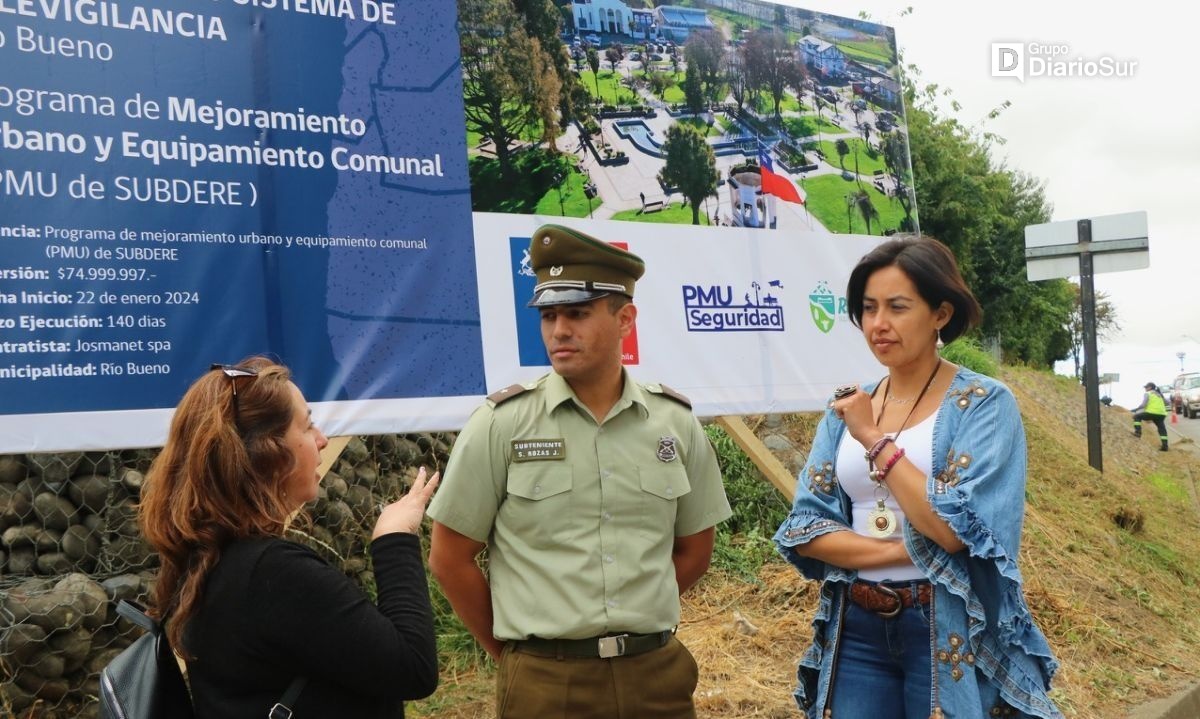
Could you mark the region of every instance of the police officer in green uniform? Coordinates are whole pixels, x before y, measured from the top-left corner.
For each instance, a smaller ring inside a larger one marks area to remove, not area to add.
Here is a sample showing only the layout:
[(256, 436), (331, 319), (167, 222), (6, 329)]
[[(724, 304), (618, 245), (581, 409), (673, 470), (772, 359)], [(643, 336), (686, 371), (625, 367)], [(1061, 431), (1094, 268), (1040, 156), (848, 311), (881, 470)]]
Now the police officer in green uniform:
[[(497, 717), (640, 719), (695, 717), (692, 697), (699, 673), (694, 659), (673, 634), (680, 617), (679, 597), (706, 572), (711, 557), (716, 524), (731, 515), (714, 452), (686, 399), (661, 385), (635, 382), (621, 366), (621, 341), (633, 330), (637, 312), (631, 300), (645, 266), (639, 257), (567, 227), (547, 225), (534, 232), (529, 256), (538, 281), (531, 304), (540, 310), (542, 335), (554, 371), (536, 380), (497, 391), (473, 414), (454, 445), (439, 492), (427, 512), (434, 520), (429, 565), (454, 609), (484, 648), (498, 661)], [(486, 577), (475, 560), (486, 548), (489, 572)]]
[(1149, 419), (1156, 425), (1159, 435), (1161, 451), (1168, 451), (1168, 435), (1165, 423), (1167, 412), (1165, 400), (1154, 382), (1147, 382), (1144, 387), (1146, 391), (1141, 403), (1132, 410), (1133, 416), (1134, 436), (1141, 437), (1143, 420)]

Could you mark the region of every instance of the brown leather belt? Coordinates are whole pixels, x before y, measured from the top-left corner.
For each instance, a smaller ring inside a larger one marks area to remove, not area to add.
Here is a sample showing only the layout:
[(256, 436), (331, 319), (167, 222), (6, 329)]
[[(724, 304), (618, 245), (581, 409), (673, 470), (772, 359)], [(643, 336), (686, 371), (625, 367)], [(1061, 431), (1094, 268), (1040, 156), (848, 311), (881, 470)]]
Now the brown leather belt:
[(892, 586), (861, 581), (856, 581), (850, 586), (849, 597), (858, 606), (887, 618), (896, 617), (903, 608), (910, 608), (916, 605), (928, 605), (933, 590), (929, 582), (921, 582), (916, 585), (915, 597), (911, 582), (901, 586)]
[(636, 655), (654, 650), (665, 646), (673, 633), (670, 629), (660, 632), (649, 634), (624, 634), (575, 640), (534, 638), (513, 642), (515, 651), (546, 657), (607, 658)]

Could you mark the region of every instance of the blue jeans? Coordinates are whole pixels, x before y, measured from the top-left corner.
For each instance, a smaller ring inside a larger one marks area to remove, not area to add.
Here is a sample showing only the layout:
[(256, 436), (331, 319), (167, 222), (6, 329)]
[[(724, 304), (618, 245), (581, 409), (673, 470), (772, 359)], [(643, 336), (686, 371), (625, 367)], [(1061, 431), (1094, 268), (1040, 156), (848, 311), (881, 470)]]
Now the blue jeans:
[(933, 662), (927, 608), (919, 606), (904, 609), (894, 618), (885, 618), (848, 601), (842, 629), (832, 688), (832, 719), (928, 719), (931, 712), (931, 675)]

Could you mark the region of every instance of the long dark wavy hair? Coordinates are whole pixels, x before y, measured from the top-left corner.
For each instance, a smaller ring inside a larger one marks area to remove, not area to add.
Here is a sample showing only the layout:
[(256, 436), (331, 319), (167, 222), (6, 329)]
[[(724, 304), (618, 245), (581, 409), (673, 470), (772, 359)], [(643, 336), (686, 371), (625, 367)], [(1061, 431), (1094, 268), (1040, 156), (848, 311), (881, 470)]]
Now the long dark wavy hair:
[(249, 537), (282, 536), (291, 511), (284, 493), (284, 482), (295, 466), (295, 459), (284, 438), (295, 413), (288, 369), (266, 358), (252, 357), (235, 366), (257, 375), (231, 376), (217, 368), (200, 377), (186, 392), (173, 416), (166, 444), (148, 472), (139, 507), (139, 521), (145, 537), (161, 556), (161, 568), (153, 591), (151, 613), (166, 624), (168, 637), (173, 647), (187, 659), (192, 658), (182, 642), (186, 625), (197, 609), (207, 577), (230, 542)]

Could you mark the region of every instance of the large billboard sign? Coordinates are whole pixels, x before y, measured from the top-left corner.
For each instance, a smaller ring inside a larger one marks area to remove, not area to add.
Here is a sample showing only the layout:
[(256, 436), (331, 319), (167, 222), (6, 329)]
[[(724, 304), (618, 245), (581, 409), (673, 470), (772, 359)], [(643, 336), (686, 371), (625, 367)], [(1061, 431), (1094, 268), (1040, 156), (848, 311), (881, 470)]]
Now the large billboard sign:
[[(916, 225), (893, 37), (889, 28), (758, 2), (708, 2), (685, 8), (631, 9), (594, 18), (578, 3), (570, 20), (523, 17), (510, 0), (432, 3), (252, 0), (104, 2), (0, 0), (0, 452), (149, 446), (161, 443), (172, 406), (208, 364), (267, 352), (288, 363), (327, 431), (338, 434), (457, 428), (489, 389), (545, 372), (533, 310), (526, 309), (521, 247), (539, 224), (556, 220), (626, 246), (646, 258), (650, 271), (639, 287), (640, 327), (625, 356), (634, 376), (666, 382), (691, 395), (703, 414), (816, 408), (832, 384), (876, 367), (846, 320), (841, 292), (849, 266), (884, 233)], [(778, 70), (778, 83), (749, 85), (764, 67)]]

